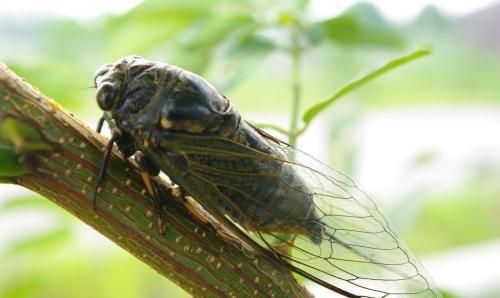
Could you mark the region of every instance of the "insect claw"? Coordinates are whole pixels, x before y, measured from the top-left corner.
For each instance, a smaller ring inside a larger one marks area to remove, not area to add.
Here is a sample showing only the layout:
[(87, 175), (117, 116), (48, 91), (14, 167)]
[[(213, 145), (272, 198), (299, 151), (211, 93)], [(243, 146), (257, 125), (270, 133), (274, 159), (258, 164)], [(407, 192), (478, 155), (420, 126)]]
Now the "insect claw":
[(159, 234), (161, 235), (165, 235), (166, 231), (163, 224), (164, 220), (162, 204), (161, 200), (159, 198), (157, 190), (154, 186), (154, 184), (151, 184), (151, 178), (149, 175), (149, 182), (151, 186), (152, 193), (150, 193), (151, 196), (156, 210), (157, 216), (157, 222), (159, 230)]
[(151, 197), (156, 210), (157, 216), (157, 222), (160, 234), (163, 235), (165, 234), (165, 230), (163, 226), (163, 205), (158, 195), (158, 193), (156, 187), (151, 182), (151, 176), (146, 172), (141, 172), (143, 178), (143, 182), (144, 182), (149, 193)]

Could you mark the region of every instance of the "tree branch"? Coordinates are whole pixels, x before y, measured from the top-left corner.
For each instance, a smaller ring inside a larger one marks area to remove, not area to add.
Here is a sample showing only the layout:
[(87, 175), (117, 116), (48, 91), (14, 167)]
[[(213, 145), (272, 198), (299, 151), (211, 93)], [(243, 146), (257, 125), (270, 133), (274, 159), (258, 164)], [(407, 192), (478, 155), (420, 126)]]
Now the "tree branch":
[(161, 197), (166, 198), (165, 209), (166, 233), (161, 235), (156, 224), (156, 213), (150, 198), (144, 188), (135, 164), (123, 159), (114, 149), (104, 185), (98, 195), (97, 210), (93, 212), (91, 197), (106, 140), (72, 115), (66, 112), (54, 101), (50, 99), (9, 70), (4, 64), (0, 63), (0, 182), (14, 183), (35, 191), (71, 213), (78, 218), (196, 297), (311, 297), (286, 268), (274, 259), (267, 256), (258, 255), (240, 241), (229, 234), (205, 212), (207, 224), (197, 220), (185, 209), (181, 198), (174, 197), (167, 182), (159, 178), (155, 179)]

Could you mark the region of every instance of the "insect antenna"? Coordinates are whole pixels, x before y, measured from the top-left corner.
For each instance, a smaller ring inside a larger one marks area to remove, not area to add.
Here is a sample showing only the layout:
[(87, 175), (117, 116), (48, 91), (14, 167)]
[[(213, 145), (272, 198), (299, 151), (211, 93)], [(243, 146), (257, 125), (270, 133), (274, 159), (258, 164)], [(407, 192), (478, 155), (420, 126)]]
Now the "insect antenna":
[(94, 89), (97, 87), (95, 86), (86, 86), (88, 87), (84, 87), (77, 90), (80, 91), (81, 91), (89, 89)]
[(106, 146), (102, 162), (101, 163), (100, 169), (97, 182), (92, 197), (93, 209), (96, 210), (96, 203), (97, 193), (99, 188), (102, 184), (104, 180), (106, 171), (107, 170), (108, 162), (110, 158), (112, 150), (114, 144), (119, 138), (120, 137), (118, 133), (114, 132), (112, 136), (109, 140)]

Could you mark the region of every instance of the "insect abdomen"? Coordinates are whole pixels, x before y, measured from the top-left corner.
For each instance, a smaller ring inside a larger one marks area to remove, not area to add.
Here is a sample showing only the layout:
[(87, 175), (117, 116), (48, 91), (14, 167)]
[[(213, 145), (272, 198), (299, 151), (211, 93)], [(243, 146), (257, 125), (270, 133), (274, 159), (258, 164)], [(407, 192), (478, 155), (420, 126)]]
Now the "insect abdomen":
[(249, 230), (272, 233), (306, 234), (314, 243), (319, 243), (323, 234), (322, 224), (317, 216), (312, 199), (306, 187), (301, 179), (289, 165), (277, 164), (278, 161), (270, 160), (251, 163), (246, 159), (246, 167), (238, 167), (238, 159), (230, 156), (225, 157), (217, 156), (207, 156), (203, 154), (189, 154), (188, 157), (191, 162), (190, 169), (197, 175), (210, 182), (220, 192), (224, 199), (215, 198), (213, 203), (217, 203), (233, 220), (239, 223)]

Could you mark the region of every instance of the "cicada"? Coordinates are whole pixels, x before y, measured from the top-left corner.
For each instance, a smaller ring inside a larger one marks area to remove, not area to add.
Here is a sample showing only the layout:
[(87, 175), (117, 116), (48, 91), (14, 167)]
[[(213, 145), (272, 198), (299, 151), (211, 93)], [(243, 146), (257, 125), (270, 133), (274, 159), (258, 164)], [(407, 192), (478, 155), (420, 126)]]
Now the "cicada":
[[(123, 58), (115, 63), (102, 66), (96, 73), (97, 103), (104, 112), (103, 120), (109, 123), (113, 132), (107, 148), (107, 154), (115, 143), (126, 158), (135, 154), (149, 192), (154, 192), (146, 177), (163, 172), (213, 216), (236, 235), (252, 245), (273, 252), (274, 256), (295, 272), (346, 297), (441, 297), (431, 279), (410, 251), (390, 228), (386, 220), (375, 204), (350, 178), (333, 168), (294, 148), (245, 121), (228, 99), (200, 76), (172, 65), (150, 61), (136, 56)], [(105, 157), (100, 175), (102, 181), (107, 157)], [(288, 158), (293, 150), (296, 159)]]

